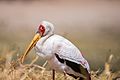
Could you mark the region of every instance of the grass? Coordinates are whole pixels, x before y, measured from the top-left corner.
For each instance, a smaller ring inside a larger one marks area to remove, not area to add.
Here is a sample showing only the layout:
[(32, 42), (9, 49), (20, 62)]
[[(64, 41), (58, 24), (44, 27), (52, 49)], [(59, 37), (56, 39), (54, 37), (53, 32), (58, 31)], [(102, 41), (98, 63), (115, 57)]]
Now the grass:
[[(0, 80), (52, 80), (52, 71), (47, 69), (46, 67), (47, 61), (41, 66), (34, 63), (38, 60), (39, 57), (37, 55), (36, 57), (33, 61), (32, 59), (32, 62), (28, 64), (22, 64), (19, 62), (19, 58), (13, 59), (13, 55), (17, 52), (14, 50), (9, 51), (7, 48), (4, 53), (5, 55), (3, 56), (1, 52), (0, 63)], [(119, 80), (120, 78), (120, 71), (114, 72), (114, 73), (110, 71), (111, 65), (110, 67), (110, 63), (113, 57), (113, 55), (111, 55), (108, 60), (109, 61), (105, 62), (104, 70), (92, 71), (91, 72), (91, 76), (92, 80)], [(56, 75), (56, 80), (76, 80), (71, 77), (67, 75), (65, 79), (65, 77), (64, 74), (60, 73), (57, 72)]]

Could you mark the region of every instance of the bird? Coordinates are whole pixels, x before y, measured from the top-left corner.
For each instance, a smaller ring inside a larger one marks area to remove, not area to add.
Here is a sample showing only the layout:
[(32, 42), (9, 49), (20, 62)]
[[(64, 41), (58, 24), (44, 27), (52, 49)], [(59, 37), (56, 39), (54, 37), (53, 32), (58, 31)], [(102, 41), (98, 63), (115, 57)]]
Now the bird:
[(24, 60), (32, 48), (34, 47), (35, 50), (37, 55), (41, 56), (42, 57), (47, 60), (49, 65), (53, 71), (53, 80), (55, 80), (55, 71), (58, 72), (60, 72), (68, 75), (71, 76), (76, 79), (83, 80), (91, 80), (90, 73), (90, 67), (87, 60), (84, 57), (80, 50), (70, 41), (64, 37), (60, 35), (56, 34), (55, 33), (54, 25), (48, 21), (42, 21), (38, 27), (34, 37), (30, 44), (23, 55), (21, 59), (21, 63), (25, 62), (24, 61)]

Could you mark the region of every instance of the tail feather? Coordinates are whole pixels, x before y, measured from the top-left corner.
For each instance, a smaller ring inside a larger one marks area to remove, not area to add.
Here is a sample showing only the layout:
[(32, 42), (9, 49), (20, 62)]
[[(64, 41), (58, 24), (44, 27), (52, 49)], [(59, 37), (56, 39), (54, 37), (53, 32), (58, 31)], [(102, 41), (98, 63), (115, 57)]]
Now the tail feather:
[(80, 64), (80, 68), (81, 74), (85, 76), (86, 78), (87, 79), (80, 77), (79, 80), (91, 80), (90, 73), (86, 70), (88, 69), (83, 68)]

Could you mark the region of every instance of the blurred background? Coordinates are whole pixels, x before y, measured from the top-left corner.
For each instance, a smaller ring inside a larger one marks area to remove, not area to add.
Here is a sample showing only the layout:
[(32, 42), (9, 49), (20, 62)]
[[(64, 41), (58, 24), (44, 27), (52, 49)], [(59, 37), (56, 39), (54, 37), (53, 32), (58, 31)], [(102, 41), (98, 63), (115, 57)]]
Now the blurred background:
[[(41, 21), (46, 20), (47, 20), (53, 23), (55, 27), (55, 33), (63, 36), (70, 40), (72, 42), (80, 49), (84, 56), (88, 61), (90, 65), (92, 70), (96, 70), (104, 68), (104, 64), (107, 60), (111, 53), (114, 56), (112, 60), (111, 65), (113, 71), (120, 69), (120, 65), (118, 65), (120, 62), (120, 1), (118, 0), (96, 0), (92, 1), (88, 0), (83, 1), (79, 0), (0, 0), (0, 59), (7, 55), (11, 54), (12, 52), (10, 51), (16, 51), (15, 54), (11, 55), (14, 57), (11, 59), (15, 59), (18, 55), (23, 53), (28, 45), (32, 39), (38, 26)], [(33, 49), (27, 59), (26, 62), (30, 62), (30, 60), (34, 58), (35, 54), (35, 53), (34, 49)], [(43, 61), (38, 60), (38, 63), (42, 63)]]

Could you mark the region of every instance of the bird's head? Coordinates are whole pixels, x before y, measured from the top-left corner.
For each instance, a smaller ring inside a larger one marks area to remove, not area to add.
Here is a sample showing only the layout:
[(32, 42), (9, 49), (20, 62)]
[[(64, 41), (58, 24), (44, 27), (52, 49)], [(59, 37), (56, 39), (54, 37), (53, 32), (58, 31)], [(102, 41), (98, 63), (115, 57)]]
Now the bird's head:
[(42, 21), (39, 26), (37, 30), (37, 33), (39, 33), (41, 37), (45, 37), (43, 36), (54, 34), (54, 27), (52, 23), (46, 21)]
[(38, 39), (39, 41), (41, 37), (44, 37), (48, 35), (48, 36), (54, 34), (54, 27), (52, 23), (46, 21), (42, 21), (39, 26), (35, 35), (32, 41), (31, 42), (23, 55), (20, 60), (21, 60), (21, 63), (23, 63), (25, 58), (31, 49), (35, 46), (38, 41)]

